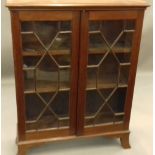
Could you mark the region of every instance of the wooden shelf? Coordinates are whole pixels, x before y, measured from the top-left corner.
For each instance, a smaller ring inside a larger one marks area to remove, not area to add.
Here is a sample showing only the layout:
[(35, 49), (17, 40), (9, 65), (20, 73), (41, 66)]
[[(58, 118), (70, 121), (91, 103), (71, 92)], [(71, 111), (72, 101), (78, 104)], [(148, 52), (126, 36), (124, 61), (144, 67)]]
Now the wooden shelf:
[[(102, 54), (107, 52), (107, 48), (102, 47), (104, 48), (100, 47), (98, 48), (89, 48), (89, 54)], [(112, 48), (112, 51), (115, 53), (119, 53), (117, 54), (122, 53), (130, 53), (130, 48), (126, 47), (125, 48), (121, 46), (116, 46), (118, 47)]]
[[(34, 55), (34, 57), (38, 56), (42, 56), (44, 53), (44, 51), (22, 51), (22, 55), (25, 57), (30, 57), (28, 56), (33, 57)], [(50, 55), (57, 56), (66, 55), (70, 55), (71, 53), (71, 51), (66, 49), (67, 50), (53, 50), (48, 52), (52, 54)], [(90, 48), (88, 54), (103, 54), (107, 52), (107, 49), (103, 47), (104, 48), (100, 47), (98, 48)], [(126, 47), (126, 48), (120, 46), (119, 48), (119, 46), (114, 48), (113, 49), (112, 51), (117, 54), (121, 53), (125, 53), (126, 54), (130, 53), (130, 48)]]
[[(33, 57), (34, 55), (34, 57), (38, 56), (42, 56), (43, 55), (45, 51), (22, 51), (23, 56), (26, 57), (30, 57), (28, 56)], [(51, 55), (57, 56), (62, 55), (70, 55), (71, 54), (70, 50), (53, 50), (48, 52), (52, 54)]]
[(55, 129), (69, 128), (69, 117), (67, 115), (63, 117), (66, 118), (59, 121), (51, 114), (52, 115), (42, 117), (38, 122), (32, 121), (26, 121), (26, 130), (29, 132), (35, 130), (42, 131), (40, 130), (45, 130), (45, 129), (47, 130), (49, 128), (54, 130)]
[[(117, 81), (112, 77), (115, 77), (111, 75), (111, 76), (108, 77), (110, 78), (103, 79), (99, 79), (98, 82), (98, 89), (108, 89), (117, 87)], [(88, 79), (87, 82), (86, 90), (88, 91), (92, 90), (96, 90), (97, 89), (96, 86), (96, 79), (92, 78), (90, 79)], [(121, 88), (123, 88), (128, 87), (127, 78), (125, 76), (121, 76), (121, 79), (120, 79), (118, 87)]]
[(34, 84), (34, 80), (26, 80), (25, 84), (25, 88), (24, 93), (27, 94), (37, 93), (35, 92), (40, 93), (46, 93), (53, 92), (53, 93), (57, 91), (58, 90), (59, 92), (62, 91), (70, 91), (70, 87), (69, 83), (65, 82), (61, 82), (60, 85), (59, 91), (57, 88), (58, 86), (57, 87), (57, 82), (45, 81), (37, 81), (36, 92), (35, 89)]
[[(114, 83), (110, 83), (112, 84), (101, 84), (99, 85), (98, 89), (103, 89), (108, 89), (115, 88), (117, 85)], [(93, 87), (95, 86), (90, 84), (86, 86), (88, 87), (86, 89), (87, 91), (96, 90), (97, 88), (95, 87)], [(126, 84), (122, 84), (124, 83), (120, 84), (119, 83), (118, 88), (125, 88), (129, 86)]]
[(90, 117), (90, 118), (85, 117), (85, 127), (93, 127), (106, 125), (111, 124), (123, 123), (123, 115), (122, 118), (117, 118), (113, 119), (113, 116), (104, 116), (106, 115), (102, 116), (101, 115), (97, 117), (100, 118), (96, 120), (98, 121), (94, 122), (94, 119)]
[[(34, 80), (26, 80), (25, 83), (25, 88), (24, 93), (26, 94), (37, 93), (35, 92), (41, 93), (56, 92), (57, 90), (57, 84), (56, 82), (46, 81), (37, 81), (36, 91), (35, 89), (35, 85)], [(109, 78), (107, 79), (99, 80), (98, 89), (105, 89), (114, 88), (118, 85), (117, 84), (114, 80), (115, 79)], [(87, 86), (86, 90), (88, 91), (92, 90), (96, 90), (97, 89), (95, 83), (95, 79), (89, 79), (87, 82)], [(59, 91), (70, 91), (70, 84), (67, 82), (61, 82), (60, 85)], [(125, 77), (122, 77), (118, 86), (119, 88), (123, 88), (128, 87), (127, 81)]]
[(107, 115), (102, 116), (101, 114), (97, 117), (99, 118), (95, 120), (98, 120), (94, 122), (95, 118), (94, 120), (93, 114), (92, 116), (85, 116), (85, 127), (91, 127), (95, 126), (102, 125), (109, 123), (113, 123), (112, 124), (114, 123), (113, 117), (111, 115), (107, 116), (109, 115), (105, 116)]

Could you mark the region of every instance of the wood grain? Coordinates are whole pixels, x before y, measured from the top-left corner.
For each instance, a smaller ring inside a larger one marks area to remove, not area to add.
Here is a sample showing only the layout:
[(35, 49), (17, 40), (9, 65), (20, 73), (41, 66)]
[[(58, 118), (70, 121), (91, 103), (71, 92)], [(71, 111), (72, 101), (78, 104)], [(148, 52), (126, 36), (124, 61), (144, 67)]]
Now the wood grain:
[(49, 139), (45, 138), (41, 139), (29, 140), (31, 139), (24, 141), (17, 141), (18, 146), (21, 151), (25, 153), (26, 151), (27, 150), (34, 147), (44, 144), (53, 142), (58, 141), (64, 141), (78, 139), (87, 138), (91, 138), (95, 137), (102, 136), (110, 138), (118, 138), (122, 137), (126, 138), (123, 136), (128, 136), (130, 132), (131, 131), (125, 130), (118, 130), (120, 131), (107, 132), (103, 133), (99, 133), (88, 135), (90, 134), (86, 135), (78, 136), (73, 135), (61, 137), (57, 137), (47, 138)]
[(79, 49), (79, 22), (80, 16), (79, 12), (75, 11), (73, 15), (72, 26), (73, 35), (72, 36), (72, 66), (71, 79), (71, 84), (70, 101), (70, 132), (72, 134), (76, 134), (76, 130), (77, 126), (76, 121), (77, 123), (77, 105), (78, 83), (78, 71), (79, 51), (78, 53)]
[(20, 51), (21, 49), (21, 42), (20, 27), (19, 16), (18, 12), (14, 11), (15, 12), (11, 12), (11, 20), (12, 32), (13, 48), (14, 66), (15, 79), (16, 89), (16, 96), (17, 108), (18, 126), (17, 128), (18, 132), (18, 138), (21, 140), (25, 139), (25, 119), (26, 121), (25, 115), (25, 111), (24, 94), (24, 90), (23, 85), (24, 81), (22, 67), (23, 62), (22, 61), (22, 55)]
[(39, 0), (7, 0), (7, 4), (5, 4), (9, 7), (15, 7), (30, 6), (37, 7), (42, 6), (47, 7), (52, 6), (50, 7), (59, 6), (91, 6), (123, 6), (142, 6), (140, 7), (148, 6), (148, 3), (146, 1), (142, 0), (107, 0), (98, 0), (94, 1), (86, 0), (43, 0), (45, 1)]
[(49, 11), (20, 11), (19, 13), (19, 17), (21, 21), (47, 21), (45, 20), (52, 21), (57, 21), (62, 20), (60, 21), (71, 20), (72, 18), (72, 12), (70, 11), (63, 11), (65, 12), (57, 11), (51, 11), (53, 12)]
[(129, 87), (127, 91), (125, 107), (125, 121), (126, 127), (130, 128), (129, 127), (130, 117), (131, 114), (132, 102), (134, 90), (135, 80), (137, 68), (138, 60), (140, 45), (143, 23), (144, 12), (143, 11), (139, 11), (138, 13), (138, 17), (136, 23), (136, 30), (133, 41), (133, 47), (131, 57), (131, 66), (130, 70), (128, 83)]
[(100, 126), (92, 127), (88, 127), (84, 129), (84, 135), (88, 135), (95, 134), (104, 133), (108, 132), (121, 131), (125, 130), (124, 124), (122, 123), (118, 124), (120, 123), (116, 124), (111, 124)]
[(87, 76), (86, 77), (87, 70), (86, 65), (87, 67), (87, 61), (88, 57), (87, 56), (88, 35), (88, 12), (83, 11), (81, 15), (81, 22), (80, 29), (81, 27), (80, 38), (80, 52), (79, 69), (79, 78), (78, 97), (77, 114), (77, 133), (78, 135), (82, 135), (83, 133), (84, 126), (84, 122), (85, 104), (86, 94), (85, 90), (86, 86), (86, 82)]
[(136, 19), (137, 15), (137, 11), (105, 11), (103, 14), (103, 11), (90, 11), (89, 14), (89, 20), (96, 20), (94, 21), (99, 20), (103, 20), (101, 19), (108, 20), (124, 20), (122, 19), (127, 20), (132, 19)]

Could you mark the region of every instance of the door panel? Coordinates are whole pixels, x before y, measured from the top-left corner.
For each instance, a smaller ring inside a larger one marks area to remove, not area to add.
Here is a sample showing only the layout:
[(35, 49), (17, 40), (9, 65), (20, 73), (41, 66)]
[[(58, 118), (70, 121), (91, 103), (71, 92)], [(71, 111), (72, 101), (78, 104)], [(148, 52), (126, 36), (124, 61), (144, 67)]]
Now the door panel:
[[(20, 12), (21, 24), (21, 41), (22, 47), (21, 51), (23, 59), (24, 92), (25, 112), (25, 116), (26, 131), (31, 132), (47, 130), (62, 130), (67, 129), (71, 134), (75, 133), (76, 121), (76, 106), (77, 78), (75, 72), (77, 72), (78, 65), (77, 63), (78, 61), (77, 54), (78, 49), (76, 45), (78, 40), (78, 30), (77, 32), (79, 22), (78, 13), (66, 12), (62, 13), (58, 12), (57, 16), (53, 17), (51, 21), (51, 14), (54, 14), (56, 12), (46, 12), (42, 14), (38, 12), (30, 14), (27, 12)], [(46, 18), (42, 18), (45, 14)], [(76, 35), (77, 38), (73, 37)]]
[(87, 72), (86, 100), (85, 123), (85, 125), (91, 126), (101, 125), (105, 123), (115, 123), (119, 121), (123, 121), (124, 111), (124, 107), (126, 92), (128, 81), (128, 75), (130, 67), (130, 58), (132, 45), (133, 35), (135, 27), (135, 24), (133, 20), (99, 20), (97, 21), (89, 21), (89, 40)]
[[(108, 125), (124, 124), (125, 110), (124, 112), (125, 106), (126, 98), (128, 87), (128, 82), (131, 63), (131, 55), (133, 47), (133, 43), (136, 25), (136, 19), (137, 15), (135, 12), (131, 12), (131, 15), (125, 12), (117, 13), (110, 11), (94, 11), (96, 12), (91, 11), (84, 14), (83, 17), (87, 26), (84, 31), (86, 34), (82, 34), (85, 39), (85, 47), (81, 47), (81, 56), (86, 57), (85, 62), (81, 61), (80, 66), (80, 70), (84, 69), (86, 76), (86, 80), (84, 80), (84, 75), (79, 75), (81, 76), (80, 80), (83, 80), (82, 84), (86, 83), (84, 87), (80, 91), (84, 92), (84, 95), (79, 96), (83, 102), (78, 105), (82, 107), (83, 103), (83, 110), (81, 110), (82, 115), (84, 120), (80, 119), (83, 124), (79, 128), (81, 134), (87, 133), (88, 130), (89, 132), (91, 127), (93, 133), (99, 127), (104, 127)], [(111, 18), (110, 14), (113, 14), (113, 17)], [(96, 13), (96, 16), (93, 15)]]

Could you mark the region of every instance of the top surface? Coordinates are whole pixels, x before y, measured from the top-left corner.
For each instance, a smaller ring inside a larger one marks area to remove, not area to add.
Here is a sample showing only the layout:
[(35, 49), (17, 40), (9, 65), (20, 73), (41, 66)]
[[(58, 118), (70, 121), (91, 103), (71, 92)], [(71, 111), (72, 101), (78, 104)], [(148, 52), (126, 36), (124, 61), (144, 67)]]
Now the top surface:
[(79, 6), (115, 6), (128, 6), (126, 7), (133, 6), (148, 6), (148, 3), (144, 0), (7, 0), (6, 6), (7, 5), (9, 7), (50, 7), (54, 6), (57, 7), (66, 6), (70, 7)]

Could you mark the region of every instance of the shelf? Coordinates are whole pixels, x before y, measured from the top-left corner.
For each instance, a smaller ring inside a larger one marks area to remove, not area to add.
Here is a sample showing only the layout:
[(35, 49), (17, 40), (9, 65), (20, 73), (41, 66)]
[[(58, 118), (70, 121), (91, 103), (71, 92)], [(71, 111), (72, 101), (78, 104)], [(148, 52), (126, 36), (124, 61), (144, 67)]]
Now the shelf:
[[(56, 92), (58, 87), (56, 82), (46, 81), (37, 81), (36, 92), (35, 89), (34, 84), (34, 80), (26, 80), (25, 83), (25, 88), (24, 92), (25, 94), (29, 94), (33, 93), (32, 94), (37, 92), (38, 93), (45, 93), (52, 92)], [(60, 85), (60, 87), (58, 91), (70, 91), (69, 83), (65, 82), (61, 82)]]
[[(22, 51), (22, 55), (25, 57), (32, 57), (41, 56), (43, 55), (45, 51), (41, 52), (42, 51)], [(50, 53), (52, 54), (50, 55), (57, 56), (65, 55), (69, 55), (71, 54), (70, 50), (66, 50), (68, 49), (64, 50), (54, 50), (47, 52)], [(107, 52), (106, 48), (102, 47), (98, 47), (100, 48), (90, 48), (89, 51), (88, 55), (89, 54), (103, 54)], [(117, 54), (122, 54), (122, 53), (126, 54), (130, 53), (130, 48), (126, 47), (126, 48), (119, 46), (121, 47), (117, 47), (113, 48), (113, 49), (112, 51)]]
[[(121, 53), (125, 53), (123, 54), (127, 53), (130, 53), (131, 51), (132, 50), (128, 47), (118, 46), (114, 47), (112, 49), (113, 52), (118, 54)], [(98, 47), (94, 48), (89, 48), (89, 54), (103, 54), (107, 52), (108, 51), (107, 48), (103, 47)]]
[[(24, 91), (25, 94), (37, 93), (41, 93), (56, 92), (57, 90), (57, 84), (55, 82), (51, 83), (51, 81), (47, 82), (46, 80), (46, 82), (42, 81), (37, 81), (38, 84), (39, 82), (38, 86), (39, 84), (39, 88), (36, 89), (36, 92), (35, 90), (33, 86), (34, 86), (34, 84), (33, 80), (27, 80), (26, 84), (25, 82), (26, 87)], [(100, 85), (99, 83), (98, 89), (102, 89), (115, 88), (117, 86), (116, 83), (111, 83), (107, 84), (101, 83)], [(68, 82), (64, 83), (66, 82), (62, 83), (61, 84), (61, 85), (59, 89), (59, 91), (70, 91), (70, 89), (67, 83)], [(93, 82), (89, 81), (87, 85), (86, 91), (95, 90), (98, 88), (94, 87), (94, 86)], [(119, 88), (124, 88), (129, 86), (124, 82), (123, 84), (123, 82), (118, 85)]]
[[(98, 88), (99, 89), (113, 88), (117, 87), (117, 82), (116, 75), (115, 73), (113, 74), (108, 75), (110, 76), (104, 76), (102, 79), (101, 77), (97, 80), (97, 84)], [(92, 90), (93, 90), (97, 89), (96, 86), (96, 76), (94, 75), (88, 74), (87, 85), (86, 91), (87, 89), (87, 91)], [(119, 81), (118, 86), (119, 88), (123, 88), (128, 87), (128, 76), (127, 72), (126, 74), (127, 70), (124, 70), (123, 75), (121, 72)]]
[[(118, 87), (116, 83), (106, 83), (108, 84), (102, 83), (98, 84), (98, 89), (108, 89), (117, 87), (120, 88), (124, 88), (128, 87), (128, 84), (126, 83), (124, 82), (126, 81), (119, 83)], [(88, 91), (95, 90), (97, 89), (95, 85), (94, 86), (94, 82), (88, 81), (86, 90)]]
[[(26, 124), (27, 130), (38, 130), (50, 128), (53, 129), (58, 129), (64, 127), (68, 127), (69, 125), (69, 92), (60, 92), (56, 94), (51, 92), (49, 93), (31, 94), (25, 94), (25, 99), (26, 117)], [(64, 101), (65, 99), (65, 103)]]
[(53, 130), (51, 129), (55, 130), (56, 129), (69, 128), (69, 117), (64, 116), (65, 119), (58, 121), (54, 116), (50, 115), (51, 116), (45, 116), (40, 120), (37, 122), (33, 121), (35, 122), (28, 122), (27, 120), (26, 125), (26, 129), (27, 131), (31, 131), (35, 130), (40, 131), (44, 129), (49, 129)]
[[(28, 56), (33, 57), (34, 55), (34, 57), (38, 56), (42, 56), (43, 55), (45, 51), (41, 52), (42, 51), (23, 51), (22, 53), (24, 57), (30, 57)], [(65, 55), (70, 55), (70, 53), (71, 55), (70, 50), (66, 50), (68, 49), (64, 50), (54, 50), (47, 52), (54, 56)]]
[[(109, 84), (100, 84), (98, 88), (99, 89), (106, 89), (115, 88), (117, 85), (113, 83)], [(88, 83), (86, 90), (89, 91), (93, 90), (97, 90), (96, 86), (95, 88), (94, 85), (90, 84), (89, 85)], [(125, 88), (129, 86), (126, 84), (120, 84), (119, 83), (118, 88)]]
[(88, 125), (94, 125), (98, 124), (107, 123), (113, 122), (113, 123), (121, 121), (123, 121), (123, 118), (125, 114), (124, 111), (124, 107), (126, 96), (126, 94), (127, 88), (119, 88), (114, 91), (113, 90), (115, 89), (104, 89), (100, 90), (100, 93), (96, 91), (87, 92), (86, 99), (85, 118), (85, 124)]
[(122, 116), (117, 118), (117, 116), (114, 120), (114, 117), (110, 115), (109, 116), (107, 115), (108, 116), (104, 115), (99, 114), (101, 115), (97, 117), (100, 118), (96, 120), (98, 121), (94, 121), (94, 118), (89, 117), (85, 117), (85, 127), (90, 127), (101, 126), (107, 124), (109, 124), (110, 122), (110, 124), (123, 123), (123, 116), (124, 118), (123, 114)]

